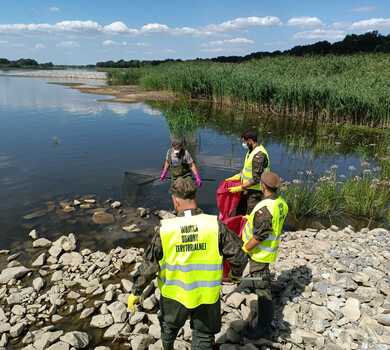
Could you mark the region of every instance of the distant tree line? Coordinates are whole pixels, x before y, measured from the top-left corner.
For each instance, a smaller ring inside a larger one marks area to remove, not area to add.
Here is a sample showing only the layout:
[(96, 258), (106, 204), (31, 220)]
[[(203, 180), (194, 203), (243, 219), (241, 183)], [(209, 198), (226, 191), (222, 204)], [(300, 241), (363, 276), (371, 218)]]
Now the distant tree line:
[(44, 63), (38, 63), (36, 60), (32, 59), (26, 59), (24, 58), (16, 60), (9, 60), (5, 58), (0, 58), (0, 68), (49, 68), (53, 68), (54, 66), (52, 62)]
[[(233, 63), (238, 63), (261, 58), (288, 55), (296, 56), (315, 55), (326, 55), (330, 54), (339, 55), (343, 55), (361, 53), (390, 53), (390, 35), (380, 35), (377, 31), (373, 31), (360, 35), (351, 34), (346, 36), (342, 41), (331, 43), (327, 41), (320, 41), (313, 44), (296, 46), (291, 49), (283, 51), (263, 52), (255, 52), (245, 56), (220, 56), (215, 58), (207, 59), (196, 58), (196, 61), (207, 61)], [(157, 65), (167, 62), (179, 62), (183, 60), (165, 59), (167, 60), (149, 60), (145, 61), (139, 60), (131, 60), (127, 61), (123, 60), (115, 61), (98, 62), (95, 66), (102, 68), (136, 68)]]

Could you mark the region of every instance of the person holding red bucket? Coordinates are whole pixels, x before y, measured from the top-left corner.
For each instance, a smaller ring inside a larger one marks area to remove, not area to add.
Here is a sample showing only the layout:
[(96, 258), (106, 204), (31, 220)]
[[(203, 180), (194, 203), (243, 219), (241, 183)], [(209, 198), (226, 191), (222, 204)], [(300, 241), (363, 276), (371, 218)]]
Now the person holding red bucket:
[(226, 179), (225, 184), (229, 192), (233, 194), (240, 193), (240, 201), (237, 206), (236, 214), (249, 214), (260, 200), (262, 200), (263, 195), (261, 191), (260, 183), (260, 179), (263, 172), (271, 170), (270, 158), (268, 153), (264, 146), (258, 143), (257, 133), (253, 131), (246, 131), (241, 137), (243, 148), (247, 150), (244, 160), (243, 167), (240, 173)]

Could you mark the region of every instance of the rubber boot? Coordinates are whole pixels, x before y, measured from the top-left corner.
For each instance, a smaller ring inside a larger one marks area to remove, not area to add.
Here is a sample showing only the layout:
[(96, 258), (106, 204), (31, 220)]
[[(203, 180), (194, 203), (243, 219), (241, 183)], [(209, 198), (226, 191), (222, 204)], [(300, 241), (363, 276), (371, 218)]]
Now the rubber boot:
[(263, 297), (259, 297), (258, 304), (257, 319), (256, 324), (248, 327), (244, 333), (244, 336), (249, 339), (257, 339), (262, 338), (269, 339), (272, 334), (272, 323), (274, 315), (274, 311), (273, 304), (272, 300)]

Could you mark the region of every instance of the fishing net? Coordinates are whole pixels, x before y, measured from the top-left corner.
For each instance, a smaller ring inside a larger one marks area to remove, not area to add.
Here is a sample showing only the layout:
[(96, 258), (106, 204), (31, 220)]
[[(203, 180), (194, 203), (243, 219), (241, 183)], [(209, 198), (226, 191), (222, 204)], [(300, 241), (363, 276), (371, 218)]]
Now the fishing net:
[(155, 181), (159, 178), (154, 175), (150, 175), (131, 172), (125, 172), (123, 181), (122, 190), (122, 194), (125, 201), (129, 206), (134, 206), (140, 202), (142, 198), (147, 198), (149, 193), (153, 193), (153, 189)]

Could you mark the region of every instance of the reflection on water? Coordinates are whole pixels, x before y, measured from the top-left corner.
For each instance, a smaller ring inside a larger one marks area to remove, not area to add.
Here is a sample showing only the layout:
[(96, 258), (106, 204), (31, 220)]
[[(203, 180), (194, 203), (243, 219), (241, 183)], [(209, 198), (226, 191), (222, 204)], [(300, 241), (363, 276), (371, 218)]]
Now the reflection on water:
[[(219, 181), (239, 170), (244, 152), (239, 141), (239, 134), (246, 129), (256, 127), (271, 156), (273, 169), (278, 172), (286, 179), (293, 179), (299, 170), (313, 169), (318, 174), (337, 164), (340, 174), (350, 175), (349, 166), (359, 169), (363, 154), (370, 162), (372, 153), (367, 145), (376, 141), (359, 137), (359, 142), (367, 142), (361, 148), (355, 148), (349, 144), (354, 134), (343, 137), (326, 130), (323, 135), (308, 132), (303, 128), (277, 122), (273, 119), (253, 119), (250, 115), (229, 113), (224, 115), (208, 106), (198, 105), (184, 111), (176, 105), (97, 103), (101, 96), (80, 93), (76, 90), (58, 85), (49, 85), (46, 81), (39, 79), (0, 76), (0, 227), (0, 249), (26, 237), (26, 228), (21, 217), (32, 209), (45, 207), (48, 201), (72, 198), (78, 195), (95, 194), (102, 198), (125, 199), (128, 195), (123, 189), (125, 171), (137, 172), (154, 176), (158, 176), (169, 142), (170, 135), (184, 132), (190, 149), (200, 166), (203, 177), (217, 180), (205, 183), (199, 194), (200, 205), (209, 212), (215, 212), (215, 189)], [(154, 208), (169, 208), (171, 204), (168, 194), (169, 183), (154, 182), (141, 190), (141, 202), (137, 203)], [(133, 191), (128, 183), (126, 192)]]

